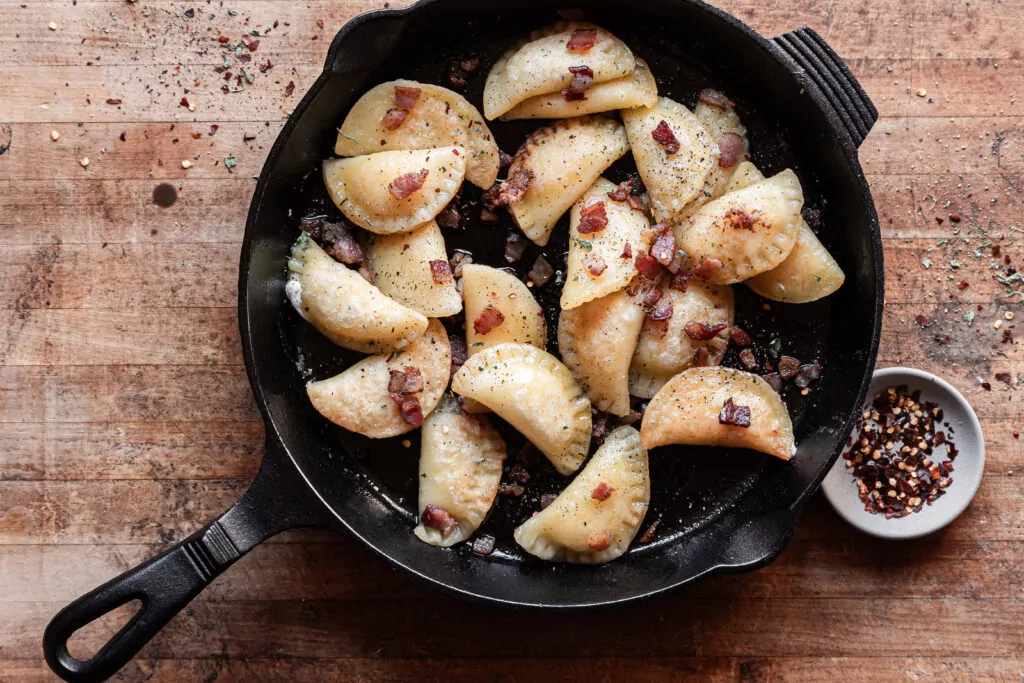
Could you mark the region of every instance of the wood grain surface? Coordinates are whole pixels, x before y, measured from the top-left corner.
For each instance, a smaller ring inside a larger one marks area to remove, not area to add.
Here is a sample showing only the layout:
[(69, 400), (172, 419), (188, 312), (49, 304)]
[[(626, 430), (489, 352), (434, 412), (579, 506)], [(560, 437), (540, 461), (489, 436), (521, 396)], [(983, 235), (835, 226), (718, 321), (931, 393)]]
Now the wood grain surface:
[[(718, 4), (769, 36), (809, 25), (843, 54), (882, 115), (860, 152), (879, 210), (886, 250), (887, 299), (880, 365), (909, 364), (942, 374), (973, 402), (985, 428), (988, 470), (974, 503), (951, 527), (928, 538), (896, 545), (865, 537), (844, 524), (820, 497), (812, 502), (791, 545), (776, 563), (753, 574), (719, 577), (642, 605), (584, 615), (510, 612), (454, 600), (397, 573), (348, 538), (311, 530), (285, 534), (258, 548), (219, 579), (143, 650), (117, 680), (215, 681), (636, 680), (783, 681), (1024, 680), (1024, 442), (1020, 441), (1024, 351), (1021, 342), (1002, 343), (1006, 328), (1018, 335), (1022, 296), (994, 279), (1004, 256), (1024, 266), (1024, 55), (1024, 0), (726, 0)], [(255, 473), (262, 453), (262, 429), (242, 365), (235, 309), (238, 249), (255, 176), (288, 112), (319, 72), (331, 36), (348, 18), (383, 4), (364, 0), (187, 3), (167, 0), (0, 0), (0, 193), (0, 682), (53, 680), (41, 657), (40, 635), (49, 618), (68, 601), (191, 533), (235, 499)], [(266, 30), (240, 84), (215, 72), (225, 54), (216, 37)], [(109, 621), (76, 636), (75, 647), (87, 654), (113, 631)], [(172, 210), (153, 204), (152, 188), (165, 180), (179, 190)]]

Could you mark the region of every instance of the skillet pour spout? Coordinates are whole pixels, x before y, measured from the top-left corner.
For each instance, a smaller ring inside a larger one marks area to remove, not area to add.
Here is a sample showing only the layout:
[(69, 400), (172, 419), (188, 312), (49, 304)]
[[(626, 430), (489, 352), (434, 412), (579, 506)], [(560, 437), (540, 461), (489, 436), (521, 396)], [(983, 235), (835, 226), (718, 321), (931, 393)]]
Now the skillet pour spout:
[[(866, 394), (878, 348), (884, 290), (882, 250), (877, 216), (856, 152), (877, 118), (877, 111), (842, 60), (812, 29), (804, 28), (767, 40), (733, 17), (698, 0), (676, 0), (638, 5), (626, 13), (611, 0), (578, 1), (589, 20), (609, 27), (649, 63), (665, 95), (692, 104), (703, 86), (729, 92), (748, 128), (757, 165), (773, 172), (789, 167), (798, 170), (808, 202), (823, 213), (821, 239), (849, 277), (845, 285), (827, 300), (798, 306), (773, 303), (769, 312), (747, 288), (737, 288), (737, 315), (748, 331), (765, 339), (781, 329), (789, 354), (822, 361), (825, 369), (812, 397), (787, 396), (800, 448), (789, 464), (730, 449), (658, 452), (651, 460), (660, 522), (657, 539), (600, 568), (540, 564), (523, 555), (509, 539), (511, 528), (529, 514), (528, 508), (497, 509), (488, 523), (498, 530), (499, 546), (490, 557), (475, 556), (467, 546), (441, 550), (422, 543), (411, 534), (415, 514), (402, 501), (415, 500), (415, 462), (396, 440), (371, 441), (326, 424), (307, 403), (304, 386), (309, 374), (325, 376), (355, 360), (312, 333), (287, 305), (284, 290), (285, 265), (299, 216), (333, 210), (316, 169), (332, 153), (336, 127), (359, 95), (378, 83), (400, 77), (442, 84), (450, 60), (464, 54), (480, 55), (482, 75), (508, 45), (542, 25), (559, 20), (557, 2), (526, 0), (500, 10), (474, 0), (422, 0), (408, 9), (371, 11), (350, 21), (331, 42), (324, 70), (288, 119), (268, 156), (252, 200), (241, 250), (238, 311), (246, 366), (253, 392), (266, 424), (267, 446), (260, 472), (250, 489), (225, 513), (171, 549), (86, 594), (60, 611), (46, 628), (42, 643), (48, 664), (66, 681), (99, 681), (113, 675), (210, 582), (258, 544), (282, 530), (303, 526), (345, 530), (396, 566), (458, 595), (499, 604), (540, 608), (579, 608), (620, 603), (654, 595), (708, 575), (757, 569), (774, 560), (788, 544), (804, 505), (838, 456)], [(135, 599), (142, 603), (134, 617), (90, 659), (81, 661), (68, 652), (67, 641), (77, 629)], [(450, 248), (468, 248), (484, 260), (502, 258), (493, 229), (480, 225), (452, 234)], [(514, 150), (538, 122), (495, 123), (493, 130), (501, 149)], [(464, 94), (479, 104), (482, 76)], [(551, 310), (553, 302), (539, 295), (541, 305)]]

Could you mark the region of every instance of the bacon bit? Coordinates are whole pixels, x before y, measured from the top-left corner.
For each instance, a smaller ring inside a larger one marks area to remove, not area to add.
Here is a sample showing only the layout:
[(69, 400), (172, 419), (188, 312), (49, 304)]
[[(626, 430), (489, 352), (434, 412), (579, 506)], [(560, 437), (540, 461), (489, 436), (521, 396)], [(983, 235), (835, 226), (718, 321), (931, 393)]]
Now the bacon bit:
[(716, 108), (723, 110), (727, 110), (735, 106), (735, 103), (728, 98), (723, 92), (708, 88), (701, 91), (699, 95), (699, 101)]
[(451, 258), (449, 263), (451, 271), (454, 277), (462, 277), (462, 269), (465, 264), (472, 263), (473, 261), (472, 255), (468, 252), (460, 250), (456, 250)]
[(689, 270), (681, 268), (679, 272), (672, 274), (669, 282), (669, 286), (671, 289), (685, 293), (688, 288), (688, 282), (692, 274)]
[(574, 29), (570, 39), (566, 45), (568, 52), (575, 54), (583, 54), (589, 52), (591, 48), (595, 45), (597, 34), (596, 29), (582, 28)]
[(721, 323), (711, 326), (701, 322), (691, 321), (684, 326), (684, 331), (688, 337), (696, 341), (708, 341), (714, 338), (722, 331), (726, 329), (728, 325)]
[(714, 275), (724, 267), (720, 260), (713, 258), (708, 258), (703, 260), (696, 266), (692, 270), (692, 274), (702, 280), (707, 281), (711, 279)]
[(632, 248), (630, 243), (626, 242), (624, 245), (623, 250), (619, 258), (628, 259), (632, 259)]
[(446, 76), (446, 80), (448, 87), (457, 90), (464, 88), (466, 84), (465, 74), (460, 69), (454, 68), (450, 68)]
[(402, 394), (409, 394), (419, 392), (424, 389), (424, 384), (421, 372), (418, 367), (409, 367), (402, 370), (391, 370), (388, 388), (389, 393)]
[(414, 193), (420, 190), (430, 171), (424, 168), (417, 172), (410, 172), (398, 177), (388, 185), (388, 189), (391, 195), (397, 200), (404, 200)]
[(529, 247), (530, 242), (522, 235), (517, 232), (510, 232), (506, 237), (504, 252), (504, 258), (509, 263), (514, 263), (519, 261)]
[(452, 201), (441, 211), (435, 219), (439, 227), (449, 229), (454, 229), (460, 227), (461, 216), (457, 208), (455, 201)]
[(580, 216), (580, 222), (577, 229), (580, 234), (589, 234), (601, 231), (608, 225), (608, 219), (604, 202), (595, 202), (581, 209)]
[(615, 489), (604, 482), (600, 482), (593, 490), (591, 494), (591, 498), (602, 502), (610, 498)]
[(639, 250), (636, 255), (635, 260), (635, 265), (637, 269), (645, 279), (650, 280), (656, 279), (662, 268), (661, 264), (653, 257), (648, 254), (643, 250)]
[(776, 393), (781, 394), (783, 389), (783, 382), (778, 373), (772, 373), (764, 375), (763, 379), (769, 384)]
[(501, 185), (497, 197), (497, 201), (493, 202), (495, 206), (504, 206), (517, 203), (521, 200), (533, 182), (535, 178), (533, 171), (529, 169), (516, 169)]
[(522, 484), (528, 483), (531, 477), (528, 471), (520, 464), (516, 464), (511, 467), (508, 473), (508, 477), (513, 481)]
[[(424, 421), (424, 417), (418, 397), (392, 394), (392, 398), (398, 405), (401, 416), (406, 423), (415, 428), (422, 426)], [(400, 396), (402, 400), (396, 400), (395, 396)]]
[(469, 55), (471, 56), (461, 58), (458, 63), (459, 68), (463, 71), (470, 74), (474, 73), (478, 70), (480, 63), (480, 58), (475, 55)]
[(665, 149), (668, 155), (672, 155), (679, 151), (680, 146), (668, 123), (662, 119), (657, 126), (652, 132), (652, 136), (655, 141)]
[(525, 492), (525, 487), (520, 484), (516, 484), (500, 483), (498, 487), (498, 493), (502, 495), (512, 495), (516, 497), (522, 496)]
[(602, 551), (606, 550), (611, 546), (607, 535), (603, 534), (592, 537), (588, 540), (588, 547), (593, 550), (598, 551)]
[(794, 384), (799, 387), (804, 388), (808, 387), (813, 382), (820, 378), (822, 367), (817, 359), (813, 363), (801, 365), (794, 379)]
[(429, 263), (433, 281), (437, 284), (444, 284), (452, 282), (452, 272), (448, 262), (443, 259), (438, 260), (431, 260)]
[(663, 293), (660, 287), (652, 284), (645, 287), (641, 300), (641, 304), (648, 310), (649, 310), (659, 303), (663, 296)]
[(614, 201), (620, 202), (624, 202), (631, 196), (631, 191), (633, 183), (633, 179), (628, 179), (620, 183), (614, 191), (608, 193), (607, 196)]
[(568, 87), (561, 90), (561, 94), (566, 101), (577, 101), (586, 99), (585, 93), (590, 87), (593, 81), (593, 71), (586, 65), (580, 66), (569, 67), (569, 71), (573, 74), (571, 81)]
[(651, 523), (638, 540), (638, 544), (647, 544), (653, 541), (658, 527), (660, 523), (661, 519), (660, 517)]
[(466, 361), (468, 357), (468, 352), (466, 342), (464, 338), (456, 335), (449, 335), (449, 341), (451, 352), (452, 365), (451, 370), (452, 377), (462, 366)]
[(324, 223), (321, 240), (326, 253), (339, 262), (351, 265), (364, 263), (366, 259), (365, 251), (352, 232), (343, 225), (338, 224)]
[(554, 269), (543, 255), (538, 255), (528, 274), (528, 278), (536, 286), (542, 286), (548, 283), (554, 274)]
[(671, 264), (676, 253), (675, 242), (674, 236), (671, 233), (660, 235), (651, 248), (650, 253), (660, 264), (667, 267)]
[(600, 276), (606, 269), (607, 265), (603, 258), (599, 255), (587, 255), (582, 261), (585, 268), (590, 275), (596, 277)]
[(800, 361), (792, 357), (786, 355), (782, 355), (778, 363), (778, 372), (782, 379), (788, 380), (794, 378), (800, 367)]
[(693, 362), (694, 366), (701, 367), (708, 366), (710, 363), (710, 351), (704, 346), (700, 346), (693, 352)]
[(394, 91), (394, 102), (396, 108), (410, 110), (415, 106), (419, 99), (421, 94), (421, 89), (415, 87), (395, 86)]
[(652, 308), (647, 315), (650, 320), (657, 321), (668, 321), (673, 316), (674, 308), (672, 300), (668, 298), (661, 298)]
[(421, 523), (426, 527), (434, 528), (440, 530), (443, 536), (447, 536), (453, 531), (457, 524), (453, 517), (444, 509), (428, 503), (421, 515)]
[(510, 166), (514, 160), (513, 156), (507, 153), (502, 150), (499, 150), (499, 168), (506, 168)]
[(744, 348), (739, 353), (739, 360), (750, 370), (755, 370), (758, 366), (758, 362), (754, 353), (750, 348)]
[(608, 431), (608, 426), (610, 415), (602, 411), (593, 410), (591, 437), (598, 444), (603, 443), (605, 437)]
[(499, 215), (489, 208), (485, 206), (481, 208), (480, 215), (480, 221), (487, 223), (498, 223), (500, 219)]
[(635, 195), (630, 195), (626, 200), (629, 205), (633, 210), (643, 212), (647, 209), (646, 208), (645, 203), (643, 197)]
[(381, 126), (385, 129), (391, 131), (395, 131), (403, 124), (409, 113), (407, 109), (393, 108), (389, 108), (381, 120)]
[(259, 45), (260, 41), (251, 37), (248, 35), (243, 35), (241, 40), (245, 47), (251, 52), (256, 51)]
[(731, 168), (735, 166), (743, 152), (743, 138), (734, 132), (727, 132), (718, 139), (717, 142), (720, 152), (718, 163), (721, 168)]
[(718, 418), (719, 424), (750, 428), (750, 423), (751, 411), (749, 407), (735, 404), (730, 396), (723, 405)]
[(501, 311), (489, 304), (488, 306), (484, 308), (476, 319), (473, 324), (475, 333), (483, 335), (488, 333), (502, 324), (505, 318)]
[(484, 556), (490, 555), (494, 550), (496, 546), (496, 539), (492, 536), (483, 534), (474, 539), (472, 546), (472, 551), (476, 554)]
[(738, 327), (732, 327), (730, 330), (730, 337), (735, 344), (741, 348), (750, 346), (752, 342), (751, 336), (742, 329)]
[(736, 230), (742, 229), (744, 230), (753, 231), (754, 226), (757, 222), (756, 217), (749, 214), (744, 210), (740, 208), (732, 208), (727, 211), (724, 218), (729, 227)]

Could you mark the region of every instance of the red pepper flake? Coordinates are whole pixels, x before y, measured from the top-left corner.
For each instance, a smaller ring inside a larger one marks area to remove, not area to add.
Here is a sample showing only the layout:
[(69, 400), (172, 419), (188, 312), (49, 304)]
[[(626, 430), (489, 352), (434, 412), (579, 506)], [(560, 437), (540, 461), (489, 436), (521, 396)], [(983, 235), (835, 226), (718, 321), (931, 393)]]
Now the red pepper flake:
[(391, 131), (395, 131), (403, 124), (409, 113), (407, 109), (392, 108), (387, 110), (381, 121), (381, 126), (385, 129)]
[(728, 98), (725, 94), (719, 91), (710, 88), (702, 90), (699, 96), (699, 101), (724, 111), (734, 107), (735, 103)]
[(958, 289), (962, 291), (963, 290), (967, 289), (969, 287), (969, 283), (966, 280), (962, 281), (958, 284)]
[(598, 277), (606, 270), (607, 265), (603, 258), (599, 255), (588, 255), (582, 259), (582, 263), (587, 271), (591, 276)]
[(394, 91), (394, 99), (395, 107), (403, 109), (410, 110), (414, 107), (420, 98), (421, 92), (421, 88), (402, 86), (395, 86)]
[(105, 102), (109, 105), (118, 105), (122, 104), (122, 100), (119, 98), (108, 98)]
[(429, 173), (427, 169), (423, 168), (418, 172), (410, 172), (398, 177), (388, 185), (388, 189), (391, 195), (397, 200), (404, 200), (421, 189)]
[(293, 94), (296, 87), (294, 81), (289, 81), (284, 90), (284, 96), (289, 97)]
[(731, 208), (725, 214), (724, 218), (729, 227), (735, 230), (744, 230), (753, 231), (758, 219), (753, 215), (747, 213), (744, 209), (738, 208)]
[(475, 333), (483, 335), (488, 333), (502, 324), (505, 318), (501, 311), (490, 304), (484, 308), (473, 323)]
[(675, 242), (675, 237), (670, 233), (660, 235), (652, 246), (650, 252), (652, 257), (656, 259), (662, 266), (670, 266), (676, 253)]
[(631, 196), (631, 191), (633, 183), (633, 179), (629, 179), (618, 184), (616, 190), (609, 192), (607, 196), (614, 201), (620, 202), (624, 202)]
[(648, 280), (652, 280), (656, 279), (662, 268), (661, 264), (652, 256), (642, 250), (638, 250), (635, 259), (635, 265), (637, 269), (644, 278)]
[(729, 397), (723, 405), (718, 417), (719, 424), (748, 428), (750, 427), (751, 411), (749, 407), (735, 404), (732, 397)]
[(747, 369), (753, 371), (758, 367), (758, 362), (754, 353), (750, 348), (743, 348), (738, 355), (740, 360)]
[(241, 40), (245, 47), (251, 52), (256, 51), (259, 45), (260, 41), (248, 35), (243, 35)]
[(580, 234), (589, 234), (601, 231), (608, 225), (608, 219), (604, 202), (599, 201), (591, 204), (583, 208), (580, 213), (580, 222), (577, 229)]
[(443, 259), (438, 260), (431, 260), (429, 263), (433, 281), (437, 284), (444, 284), (452, 282), (452, 273), (448, 261)]
[(194, 139), (200, 139), (201, 137), (201, 133), (194, 131), (190, 131), (190, 136)]
[(610, 498), (615, 489), (615, 488), (602, 481), (594, 488), (591, 494), (591, 498), (602, 502)]
[(750, 346), (752, 342), (751, 336), (742, 329), (734, 326), (730, 330), (730, 336), (732, 340), (737, 346), (742, 348)]
[(222, 44), (226, 44), (230, 41), (229, 37), (223, 34), (218, 35), (218, 42)]
[(323, 29), (324, 27), (324, 23), (322, 19), (316, 19), (315, 22), (316, 24), (319, 29)]
[(598, 551), (602, 551), (607, 550), (610, 546), (609, 538), (605, 533), (597, 536), (591, 537), (588, 541), (588, 547), (593, 550)]
[(180, 106), (186, 107), (186, 108), (190, 106), (190, 105), (186, 97), (182, 97), (179, 103)]
[(729, 326), (723, 323), (711, 325), (694, 321), (688, 321), (684, 327), (684, 331), (687, 336), (696, 341), (708, 341), (712, 339)]
[(668, 123), (662, 119), (652, 132), (652, 136), (655, 141), (664, 148), (668, 155), (672, 155), (679, 151), (680, 146)]
[(402, 394), (408, 394), (420, 392), (424, 389), (424, 384), (422, 374), (418, 367), (410, 367), (400, 370), (391, 370), (388, 388), (389, 393)]
[(718, 163), (721, 168), (731, 168), (737, 164), (743, 152), (744, 145), (742, 137), (735, 133), (731, 132), (727, 132), (719, 138), (717, 142), (720, 152)]
[(441, 531), (443, 536), (449, 535), (455, 528), (457, 524), (453, 517), (444, 509), (431, 504), (427, 504), (421, 515), (421, 522), (423, 526), (437, 529)]
[(778, 370), (781, 377), (786, 380), (791, 379), (796, 376), (801, 364), (799, 360), (795, 358), (786, 355), (782, 355), (778, 364)]
[(702, 280), (707, 281), (711, 279), (714, 275), (724, 267), (720, 260), (713, 258), (706, 258), (692, 269), (692, 274)]
[(590, 87), (593, 81), (593, 71), (589, 67), (585, 66), (575, 66), (569, 67), (569, 72), (573, 75), (569, 86), (561, 90), (561, 94), (566, 101), (577, 101), (586, 99), (585, 93)]
[(591, 48), (595, 45), (597, 34), (596, 29), (583, 28), (573, 29), (571, 37), (566, 45), (568, 52), (575, 54), (583, 54), (589, 52)]
[(627, 260), (632, 258), (632, 248), (630, 242), (625, 242), (622, 253), (620, 254), (620, 258), (627, 259)]

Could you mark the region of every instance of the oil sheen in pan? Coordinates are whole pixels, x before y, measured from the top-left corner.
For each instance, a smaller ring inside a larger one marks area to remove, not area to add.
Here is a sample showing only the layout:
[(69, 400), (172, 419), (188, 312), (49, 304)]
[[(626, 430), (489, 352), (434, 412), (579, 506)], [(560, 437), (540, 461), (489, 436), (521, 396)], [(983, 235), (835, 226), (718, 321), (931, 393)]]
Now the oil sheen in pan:
[[(673, 447), (658, 449), (651, 457), (652, 500), (643, 528), (660, 519), (657, 534), (650, 545), (633, 546), (631, 553), (672, 541), (676, 536), (697, 530), (749, 491), (765, 468), (787, 466), (761, 453), (719, 448)], [(815, 177), (796, 163), (785, 146), (779, 129), (745, 104), (743, 91), (688, 57), (678, 45), (654, 42), (649, 34), (641, 38), (627, 27), (615, 31), (649, 63), (658, 80), (660, 93), (693, 107), (700, 89), (711, 86), (722, 90), (737, 102), (737, 109), (749, 131), (752, 159), (767, 175), (791, 166), (798, 174), (805, 191), (806, 205), (821, 210), (826, 226), (829, 212), (817, 195)], [(315, 417), (309, 424), (322, 424), (327, 459), (347, 450), (357, 467), (347, 474), (365, 479), (383, 500), (407, 517), (410, 531), (415, 524), (419, 432), (377, 442), (351, 433)], [(829, 298), (811, 304), (789, 305), (763, 300), (741, 284), (735, 286), (737, 324), (752, 334), (758, 359), (770, 358), (769, 346), (807, 362), (817, 359), (828, 369), (829, 359), (824, 355), (831, 312)], [(503, 258), (506, 233), (516, 228), (510, 216), (502, 210), (500, 224), (480, 222), (479, 189), (465, 182), (459, 204), (465, 228), (443, 230), (449, 255), (459, 248), (471, 252), (475, 262), (501, 267), (512, 266), (523, 279), (538, 255), (543, 254), (556, 269), (564, 271), (568, 237), (566, 213), (545, 249), (531, 244), (520, 261), (510, 265)], [(489, 518), (478, 532), (496, 537), (495, 556), (518, 560), (527, 557), (512, 540), (512, 530), (540, 506), (541, 494), (558, 492), (568, 483), (514, 430), (492, 415), (492, 420), (508, 443), (507, 469), (525, 459), (531, 478), (522, 497), (499, 495)], [(308, 326), (290, 320), (280, 326), (284, 354), (295, 361), (303, 380), (323, 378), (339, 372), (362, 356), (334, 346)], [(367, 86), (398, 77), (444, 85), (450, 59), (461, 55), (448, 47), (419, 51), (416, 59), (391, 58), (370, 80)], [(298, 219), (305, 215), (328, 215), (333, 221), (341, 217), (327, 195), (318, 168), (311, 168), (290, 209), (295, 221), (287, 227), (297, 234)], [(486, 73), (513, 33), (505, 28), (493, 42), (475, 40), (474, 45), (494, 45), (481, 55), (481, 66), (463, 92), (471, 102), (479, 105)], [(501, 149), (510, 153), (543, 121), (489, 122)], [(548, 350), (557, 353), (555, 337), (560, 289), (553, 278), (547, 285), (533, 290), (545, 311), (549, 331)], [(788, 382), (784, 394), (800, 442), (802, 419), (815, 398), (815, 384), (806, 398)], [(629, 154), (604, 174), (616, 183), (635, 170)], [(724, 365), (740, 368), (735, 349), (730, 349)], [(325, 135), (324, 157), (333, 156), (333, 135)], [(448, 331), (463, 335), (461, 318)], [(459, 544), (455, 552), (470, 552), (469, 544)], [(339, 109), (337, 119), (339, 124), (346, 111)]]

